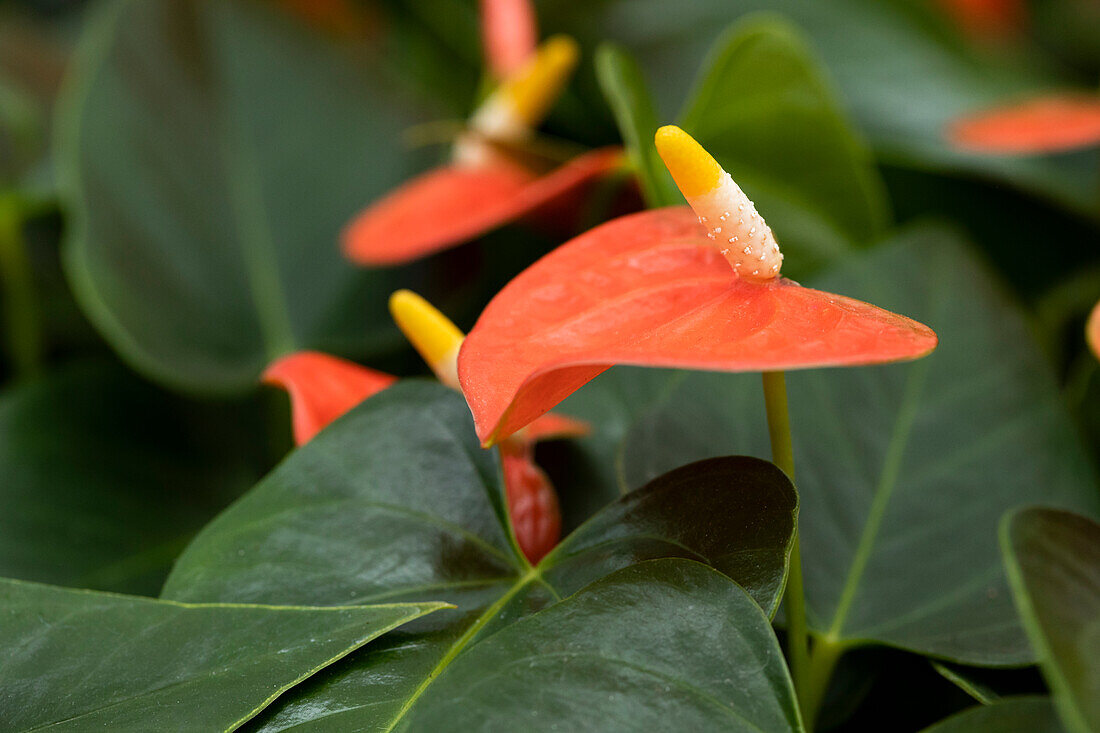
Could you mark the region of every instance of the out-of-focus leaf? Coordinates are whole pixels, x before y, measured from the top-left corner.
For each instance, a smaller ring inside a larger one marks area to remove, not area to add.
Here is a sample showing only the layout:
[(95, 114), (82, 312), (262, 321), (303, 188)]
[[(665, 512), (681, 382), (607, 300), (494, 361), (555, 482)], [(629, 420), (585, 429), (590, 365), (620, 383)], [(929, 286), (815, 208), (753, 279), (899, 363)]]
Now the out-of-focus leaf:
[(242, 0), (121, 0), (110, 3), (88, 29), (76, 57), (59, 119), (62, 188), (71, 219), (66, 255), (69, 278), (84, 309), (116, 349), (141, 371), (174, 385), (203, 390), (242, 390), (252, 386), (263, 367), (277, 356), (305, 348), (348, 354), (395, 347), (399, 337), (385, 314), (385, 296), (419, 276), (409, 271), (361, 271), (341, 259), (336, 240), (342, 226), (358, 208), (406, 177), (419, 161), (398, 143), (401, 130), (415, 118), (387, 88), (379, 69), (367, 56), (357, 57), (261, 3)]
[(1030, 507), (1005, 518), (1001, 536), (1006, 568), (1022, 619), (1050, 687), (1059, 713), (1067, 728), (1076, 733), (1086, 733), (1100, 729), (1100, 523), (1066, 511)]
[(5, 730), (232, 730), (260, 712), (286, 690), (393, 628), (447, 606), (429, 603), (319, 608), (221, 604), (189, 604), (63, 588), (0, 578), (0, 722)]
[(1003, 699), (1046, 693), (1048, 689), (1043, 680), (1038, 667), (1034, 665), (1004, 668), (966, 666), (934, 660), (930, 660), (930, 665), (939, 675), (978, 702), (988, 705)]
[(639, 181), (644, 198), (651, 208), (681, 203), (682, 199), (652, 142), (653, 135), (659, 125), (654, 107), (640, 69), (633, 57), (622, 48), (612, 44), (604, 44), (598, 49), (595, 63), (597, 75), (604, 94), (616, 118), (626, 149)]
[(823, 3), (800, 0), (686, 0), (676, 3), (659, 0), (560, 2), (543, 3), (542, 22), (549, 31), (573, 33), (587, 43), (615, 40), (637, 55), (654, 88), (659, 110), (668, 115), (676, 110), (711, 45), (731, 22), (746, 14), (760, 11), (781, 14), (804, 31), (837, 85), (846, 104), (878, 155), (893, 162), (918, 168), (972, 173), (1008, 182), (1080, 210), (1095, 211), (1100, 178), (1100, 155), (1096, 151), (1057, 157), (1013, 157), (980, 155), (952, 149), (942, 131), (954, 117), (1066, 83), (1033, 57), (1031, 69), (978, 56), (927, 21), (925, 14), (912, 9), (918, 4), (885, 0), (832, 0)]
[(1063, 733), (1064, 729), (1058, 719), (1054, 707), (1048, 698), (1036, 697), (1006, 698), (993, 704), (975, 707), (952, 716), (924, 730), (925, 733)]
[[(973, 665), (1012, 665), (1035, 661), (1011, 600), (997, 548), (996, 527), (1002, 512), (1022, 503), (1042, 502), (1100, 515), (1096, 478), (1049, 366), (1019, 311), (955, 234), (936, 227), (913, 230), (807, 284), (867, 300), (921, 320), (935, 329), (941, 340), (935, 353), (913, 364), (789, 373), (788, 384), (798, 484), (802, 499), (800, 522), (811, 627), (850, 644), (883, 643)], [(592, 423), (592, 434), (576, 443), (625, 489), (686, 461), (733, 452), (770, 456), (758, 376), (613, 369), (561, 405), (561, 411)]]
[[(303, 688), (262, 722), (273, 730), (309, 722), (334, 728), (391, 728), (405, 724), (437, 676), (485, 637), (616, 570), (646, 559), (678, 557), (704, 561), (740, 582), (763, 608), (774, 611), (782, 586), (797, 500), (788, 480), (770, 463), (748, 458), (722, 458), (678, 468), (610, 506), (564, 540), (534, 568), (527, 564), (511, 536), (495, 453), (479, 449), (466, 403), (453, 391), (434, 383), (405, 381), (379, 393), (321, 432), (241, 500), (207, 527), (178, 561), (163, 594), (174, 599), (326, 604), (441, 599), (457, 604), (460, 612), (409, 626)], [(606, 701), (607, 710), (618, 709), (623, 700)]]
[(935, 670), (946, 679), (954, 684), (983, 705), (989, 705), (998, 701), (1002, 696), (983, 682), (973, 678), (966, 672), (955, 666), (933, 661), (932, 665)]
[[(119, 367), (84, 363), (0, 393), (0, 535), (0, 574), (23, 579), (107, 590), (155, 594), (176, 555), (203, 524), (256, 479), (260, 463), (255, 446), (266, 439), (260, 419), (250, 421), (246, 409), (189, 406), (133, 378)], [(217, 429), (218, 424), (232, 423), (234, 430)]]
[(680, 125), (714, 155), (771, 218), (793, 264), (798, 259), (803, 272), (810, 272), (810, 263), (827, 262), (848, 244), (867, 244), (881, 235), (888, 215), (885, 192), (869, 152), (854, 135), (823, 69), (795, 30), (784, 22), (761, 20), (736, 25), (722, 36), (708, 57), (681, 114)]
[(0, 78), (0, 189), (14, 184), (26, 167), (43, 132), (40, 128), (42, 120), (42, 112), (29, 96), (5, 79)]

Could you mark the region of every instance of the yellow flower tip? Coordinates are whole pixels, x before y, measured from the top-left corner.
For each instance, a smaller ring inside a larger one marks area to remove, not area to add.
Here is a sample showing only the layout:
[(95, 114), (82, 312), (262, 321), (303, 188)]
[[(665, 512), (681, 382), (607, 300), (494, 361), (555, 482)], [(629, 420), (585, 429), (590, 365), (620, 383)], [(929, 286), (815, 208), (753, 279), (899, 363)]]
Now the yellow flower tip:
[(729, 175), (701, 145), (679, 127), (670, 125), (659, 128), (655, 136), (655, 145), (676, 183), (707, 232), (707, 236), (727, 259), (738, 276), (745, 280), (761, 283), (778, 277), (783, 257), (772, 232), (751, 201)]
[(504, 82), (501, 89), (508, 99), (517, 118), (526, 125), (533, 128), (541, 123), (561, 93), (577, 64), (579, 57), (579, 47), (571, 37), (560, 35), (550, 38), (539, 47), (534, 55), (511, 77)]
[(470, 127), (487, 138), (511, 142), (520, 141), (540, 124), (561, 93), (578, 62), (580, 52), (577, 43), (570, 37), (558, 34), (545, 41), (530, 58), (500, 85), (475, 112), (470, 120)]
[(655, 142), (658, 152), (682, 193), (689, 200), (712, 191), (718, 187), (721, 181), (723, 170), (717, 162), (695, 139), (675, 125), (667, 125), (658, 129), (655, 136)]
[(412, 291), (403, 289), (393, 293), (388, 301), (392, 317), (406, 337), (441, 381), (447, 386), (458, 389), (457, 366), (458, 352), (465, 335), (449, 319), (422, 297)]

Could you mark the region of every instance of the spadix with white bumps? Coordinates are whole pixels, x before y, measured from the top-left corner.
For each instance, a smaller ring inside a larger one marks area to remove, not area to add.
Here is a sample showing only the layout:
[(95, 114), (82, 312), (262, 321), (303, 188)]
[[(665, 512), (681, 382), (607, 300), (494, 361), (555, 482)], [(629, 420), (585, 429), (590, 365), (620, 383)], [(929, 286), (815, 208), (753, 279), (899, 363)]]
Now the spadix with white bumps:
[(655, 137), (656, 147), (677, 185), (707, 231), (707, 237), (712, 240), (742, 279), (753, 282), (764, 282), (779, 277), (783, 256), (772, 232), (751, 201), (731, 177), (703, 147), (679, 127), (670, 125), (659, 128)]

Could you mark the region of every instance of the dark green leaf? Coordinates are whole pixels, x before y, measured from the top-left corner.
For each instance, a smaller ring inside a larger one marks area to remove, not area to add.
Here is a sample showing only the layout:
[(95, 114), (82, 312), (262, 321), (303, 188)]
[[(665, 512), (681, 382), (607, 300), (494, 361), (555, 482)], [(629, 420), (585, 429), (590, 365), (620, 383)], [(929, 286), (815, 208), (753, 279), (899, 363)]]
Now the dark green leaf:
[[(996, 540), (997, 522), (1006, 509), (1036, 500), (1100, 514), (1096, 477), (1065, 408), (1053, 374), (1019, 311), (955, 235), (940, 228), (915, 229), (808, 284), (833, 292), (860, 298), (927, 323), (939, 333), (940, 346), (932, 356), (909, 365), (798, 372), (787, 376), (801, 502), (800, 520), (811, 626), (847, 644), (881, 642), (973, 665), (1023, 664), (1034, 661), (1008, 592)], [(615, 467), (621, 491), (686, 461), (734, 452), (770, 456), (758, 376), (612, 369), (562, 405), (562, 411), (593, 422), (596, 430), (578, 444), (591, 452), (590, 463)]]
[(191, 604), (76, 590), (0, 578), (0, 724), (6, 730), (232, 730), (257, 714), (286, 690), (386, 632), (447, 605), (434, 603), (318, 608), (221, 604)]
[(1069, 512), (1042, 508), (1029, 508), (1006, 517), (1002, 527), (1001, 539), (1006, 568), (1024, 625), (1053, 693), (1053, 699), (1066, 726), (1077, 733), (1100, 730), (1100, 524)]
[(664, 730), (673, 725), (678, 730), (793, 731), (802, 729), (784, 659), (766, 616), (741, 588), (707, 566), (681, 559), (646, 561), (611, 574), (548, 609), (521, 620), (489, 638), (455, 661), (431, 686), (402, 726), (402, 730), (552, 731), (557, 730)]
[(374, 652), (339, 666), (302, 690), (266, 722), (276, 728), (327, 716), (326, 722), (338, 728), (388, 728), (402, 722), (437, 675), (476, 642), (517, 619), (542, 608), (617, 569), (649, 558), (682, 557), (707, 562), (742, 583), (762, 607), (773, 610), (782, 586), (797, 500), (788, 480), (771, 464), (750, 458), (722, 458), (680, 468), (620, 500), (573, 533), (535, 568), (529, 567), (511, 539), (495, 454), (479, 449), (468, 408), (460, 395), (437, 384), (407, 380), (371, 398), (311, 441), (199, 535), (177, 563), (163, 594), (174, 599), (326, 604), (443, 599), (457, 604), (461, 613), (409, 626), (372, 648)]
[(952, 716), (926, 729), (923, 733), (1063, 733), (1064, 729), (1059, 722), (1053, 706), (1049, 699), (1037, 697), (1021, 697), (1004, 699), (989, 705), (975, 707)]
[[(0, 574), (23, 579), (108, 590), (155, 594), (175, 557), (200, 527), (255, 480), (262, 469), (254, 448), (266, 435), (249, 436), (249, 430), (262, 431), (261, 420), (248, 421), (248, 411), (227, 408), (196, 408), (140, 382), (119, 367), (89, 364), (73, 367), (0, 394), (0, 527)], [(219, 422), (233, 424), (231, 432), (215, 428)]]
[(173, 384), (203, 390), (235, 390), (249, 387), (272, 357), (305, 347), (346, 353), (393, 347), (399, 337), (385, 314), (385, 297), (399, 285), (413, 285), (409, 270), (360, 271), (341, 258), (336, 237), (354, 212), (409, 175), (419, 159), (398, 144), (401, 131), (414, 119), (390, 93), (369, 57), (356, 57), (261, 3), (242, 0), (122, 0), (108, 4), (83, 37), (59, 118), (62, 189), (72, 219), (66, 251), (69, 276), (84, 309), (116, 349), (142, 371)]

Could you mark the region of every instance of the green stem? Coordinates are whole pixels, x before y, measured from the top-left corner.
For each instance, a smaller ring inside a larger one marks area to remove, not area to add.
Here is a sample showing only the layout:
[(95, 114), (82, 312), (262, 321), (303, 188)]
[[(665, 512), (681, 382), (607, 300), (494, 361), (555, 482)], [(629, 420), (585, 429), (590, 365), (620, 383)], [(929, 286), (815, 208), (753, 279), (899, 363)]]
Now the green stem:
[(4, 328), (7, 349), (15, 378), (30, 377), (40, 370), (42, 363), (42, 347), (37, 303), (31, 268), (22, 232), (22, 218), (18, 201), (14, 196), (0, 196), (0, 285), (2, 289)]
[[(796, 523), (790, 557), (789, 570), (785, 593), (788, 649), (792, 679), (803, 711), (804, 722), (808, 730), (812, 730), (812, 720), (807, 714), (805, 699), (809, 670), (808, 632), (802, 570), (799, 531)], [(763, 372), (762, 377), (767, 419), (774, 463), (794, 482), (795, 474), (785, 377), (784, 372)]]
[(846, 649), (845, 645), (827, 637), (819, 637), (815, 641), (810, 659), (807, 682), (802, 701), (802, 709), (805, 723), (808, 729), (812, 729), (818, 715), (834, 671), (837, 664)]

